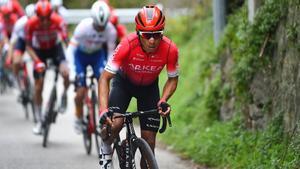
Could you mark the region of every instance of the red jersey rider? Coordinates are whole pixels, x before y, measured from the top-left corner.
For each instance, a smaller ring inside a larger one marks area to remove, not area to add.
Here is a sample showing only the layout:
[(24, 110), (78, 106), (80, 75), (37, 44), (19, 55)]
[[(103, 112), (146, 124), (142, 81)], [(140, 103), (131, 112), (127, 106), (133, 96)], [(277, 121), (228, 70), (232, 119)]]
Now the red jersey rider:
[(63, 108), (65, 108), (66, 100), (66, 91), (69, 84), (68, 79), (68, 71), (62, 44), (61, 40), (67, 44), (67, 34), (66, 25), (62, 17), (52, 11), (51, 4), (47, 1), (38, 1), (36, 5), (36, 16), (31, 17), (27, 22), (25, 29), (26, 43), (27, 47), (27, 51), (35, 62), (34, 67), (35, 89), (35, 100), (37, 116), (39, 121), (33, 131), (36, 134), (41, 134), (41, 122), (42, 118), (41, 114), (42, 96), (42, 92), (43, 86), (46, 60), (51, 59), (55, 66), (59, 67), (60, 72), (64, 79), (64, 91), (62, 101)]
[[(122, 40), (116, 49), (112, 58), (106, 66), (99, 80), (99, 94), (100, 116), (100, 124), (103, 126), (108, 125), (112, 125), (112, 136), (104, 140), (101, 149), (100, 160), (101, 168), (105, 169), (105, 166), (110, 166), (111, 162), (112, 150), (111, 145), (113, 140), (117, 135), (123, 125), (123, 119), (116, 119), (112, 122), (108, 116), (108, 107), (119, 107), (121, 113), (125, 113), (132, 97), (137, 98), (137, 110), (146, 110), (158, 108), (161, 115), (166, 117), (170, 112), (170, 105), (164, 113), (161, 109), (161, 103), (165, 104), (175, 91), (178, 83), (178, 50), (175, 44), (169, 39), (163, 35), (165, 23), (165, 17), (160, 9), (156, 6), (149, 5), (142, 8), (135, 18), (136, 28), (136, 33), (131, 34)], [(159, 114), (140, 117), (141, 133), (141, 137), (146, 140), (154, 152), (156, 138), (156, 134), (158, 130), (160, 122)], [(162, 96), (160, 97), (158, 82), (158, 77), (165, 65), (169, 76), (163, 88)], [(110, 86), (111, 78), (113, 80)]]

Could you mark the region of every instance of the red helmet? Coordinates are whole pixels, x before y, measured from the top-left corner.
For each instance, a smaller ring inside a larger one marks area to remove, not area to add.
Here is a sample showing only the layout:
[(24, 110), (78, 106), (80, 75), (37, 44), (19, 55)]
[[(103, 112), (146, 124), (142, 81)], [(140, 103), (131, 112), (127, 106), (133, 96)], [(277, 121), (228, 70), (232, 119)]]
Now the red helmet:
[(2, 5), (4, 6), (1, 6), (0, 10), (2, 15), (6, 15), (5, 16), (9, 15), (13, 13), (13, 8), (12, 10), (11, 6), (7, 5)]
[(49, 17), (51, 15), (52, 11), (52, 7), (49, 1), (38, 1), (36, 4), (36, 9), (35, 7), (36, 14), (37, 16), (42, 17)]
[(164, 29), (165, 21), (165, 17), (161, 10), (156, 6), (152, 5), (147, 5), (149, 6), (144, 6), (135, 17), (136, 26), (136, 30), (139, 31), (157, 31), (162, 30)]

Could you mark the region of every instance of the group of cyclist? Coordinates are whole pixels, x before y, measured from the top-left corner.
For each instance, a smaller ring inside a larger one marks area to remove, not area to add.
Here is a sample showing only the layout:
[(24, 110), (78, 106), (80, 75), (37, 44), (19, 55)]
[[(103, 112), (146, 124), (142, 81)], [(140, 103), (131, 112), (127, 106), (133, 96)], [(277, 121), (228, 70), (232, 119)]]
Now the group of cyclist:
[[(160, 116), (168, 116), (172, 108), (166, 103), (176, 89), (178, 81), (178, 50), (175, 44), (164, 35), (165, 17), (161, 10), (155, 5), (144, 6), (135, 17), (136, 32), (126, 35), (126, 28), (118, 22), (118, 18), (114, 10), (109, 4), (108, 0), (96, 0), (91, 7), (91, 17), (82, 20), (76, 27), (69, 42), (66, 22), (63, 17), (68, 14), (62, 7), (62, 0), (54, 0), (50, 2), (46, 0), (40, 0), (33, 4), (27, 5), (25, 9), (26, 16), (17, 0), (1, 0), (1, 11), (0, 28), (3, 42), (9, 44), (7, 64), (12, 64), (13, 71), (16, 75), (21, 68), (23, 55), (26, 50), (33, 61), (34, 89), (34, 100), (36, 113), (38, 121), (32, 132), (36, 134), (42, 134), (42, 95), (45, 71), (47, 70), (47, 60), (51, 59), (54, 65), (57, 66), (64, 81), (64, 89), (61, 101), (60, 111), (65, 111), (67, 100), (67, 91), (70, 81), (74, 81), (76, 94), (75, 99), (75, 131), (80, 134), (82, 130), (83, 102), (86, 90), (86, 67), (90, 65), (98, 82), (99, 110), (100, 126), (105, 130), (107, 125), (112, 126), (112, 134), (109, 139), (102, 140), (100, 159), (100, 166), (104, 169), (111, 168), (112, 152), (111, 144), (123, 126), (123, 120), (111, 120), (109, 111), (109, 107), (119, 107), (119, 113), (125, 113), (132, 97), (137, 98), (137, 110), (159, 109), (159, 114), (140, 117), (141, 137), (146, 140), (154, 153), (156, 135), (160, 122)], [(165, 66), (169, 77), (166, 81), (161, 96), (158, 84), (158, 76)], [(167, 110), (162, 111), (162, 105), (167, 105)], [(64, 48), (68, 48), (65, 55)]]

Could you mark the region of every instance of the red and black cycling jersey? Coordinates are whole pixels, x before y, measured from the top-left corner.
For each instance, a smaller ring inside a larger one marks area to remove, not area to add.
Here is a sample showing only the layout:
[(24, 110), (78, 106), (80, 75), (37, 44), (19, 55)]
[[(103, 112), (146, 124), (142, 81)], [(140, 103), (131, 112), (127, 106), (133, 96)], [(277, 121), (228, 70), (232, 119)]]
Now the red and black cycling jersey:
[(4, 19), (3, 15), (0, 15), (0, 21), (1, 33), (7, 37), (10, 38), (10, 37), (12, 33), (15, 22), (18, 20), (18, 16), (16, 14), (13, 14), (9, 15), (9, 18)]
[(57, 45), (61, 40), (66, 40), (67, 38), (67, 30), (66, 25), (62, 17), (55, 13), (52, 13), (50, 17), (49, 25), (45, 26), (43, 26), (41, 20), (36, 16), (31, 17), (28, 21), (25, 26), (25, 36), (27, 44), (28, 44), (34, 48), (39, 49), (50, 49)]
[(166, 64), (167, 71), (169, 77), (174, 77), (178, 76), (178, 49), (174, 43), (171, 40), (164, 36), (161, 41), (157, 49), (154, 53), (147, 53), (143, 50), (141, 45), (139, 41), (139, 37), (134, 32), (122, 40), (115, 50), (113, 57), (109, 61), (105, 68), (105, 70), (114, 74), (115, 74), (119, 71), (135, 85), (140, 85), (145, 86), (153, 83), (158, 77), (160, 73)]
[(19, 18), (24, 15), (24, 11), (21, 5), (18, 0), (10, 0), (8, 3), (12, 9), (13, 13), (17, 15), (18, 17)]

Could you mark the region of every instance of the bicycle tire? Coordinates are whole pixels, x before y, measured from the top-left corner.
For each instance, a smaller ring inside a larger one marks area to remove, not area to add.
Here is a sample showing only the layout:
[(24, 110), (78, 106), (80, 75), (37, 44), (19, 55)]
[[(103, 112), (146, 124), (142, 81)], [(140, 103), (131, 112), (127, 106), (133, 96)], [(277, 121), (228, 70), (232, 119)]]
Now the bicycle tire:
[(50, 124), (48, 120), (46, 120), (43, 125), (43, 144), (42, 144), (44, 148), (47, 147), (48, 139), (49, 132), (50, 128)]
[(26, 89), (28, 93), (27, 94), (27, 100), (28, 98), (27, 107), (29, 103), (31, 109), (33, 121), (35, 124), (37, 121), (37, 119), (35, 115), (35, 110), (33, 98), (34, 97), (33, 94), (34, 96), (33, 91), (33, 85), (28, 76), (26, 76)]
[(55, 122), (56, 114), (54, 114), (58, 112), (54, 112), (54, 108), (56, 100), (56, 87), (53, 87), (52, 92), (51, 90), (51, 95), (50, 95), (48, 107), (46, 112), (47, 112), (46, 116), (45, 117), (45, 121), (43, 125), (43, 147), (47, 147), (48, 140), (49, 134), (50, 126), (52, 122)]
[(88, 128), (89, 121), (89, 117), (88, 115), (83, 117), (86, 118), (83, 121), (83, 130), (82, 128), (83, 139), (84, 145), (87, 155), (90, 155), (91, 151), (92, 145), (91, 133), (89, 133)]
[[(149, 145), (145, 140), (141, 138), (136, 138), (132, 143), (133, 151), (133, 155), (135, 159), (135, 163), (137, 164), (132, 164), (137, 168), (139, 168), (140, 164), (136, 162), (138, 161), (137, 159), (143, 158), (145, 161), (144, 166), (145, 164), (146, 169), (158, 169), (158, 165), (154, 155)], [(138, 157), (138, 155), (139, 155), (137, 151), (139, 151), (142, 157)], [(134, 168), (134, 166), (131, 167)], [(144, 169), (143, 167), (142, 169)]]
[(35, 108), (33, 100), (30, 101), (30, 106), (32, 111), (33, 121), (35, 123), (37, 123), (37, 120), (35, 112)]
[(91, 105), (92, 103), (93, 119), (94, 127), (95, 143), (96, 147), (95, 147), (97, 151), (96, 150), (98, 156), (100, 153), (100, 146), (101, 144), (100, 131), (98, 130), (97, 123), (96, 109), (97, 99), (96, 93), (93, 89), (92, 91), (92, 100)]

